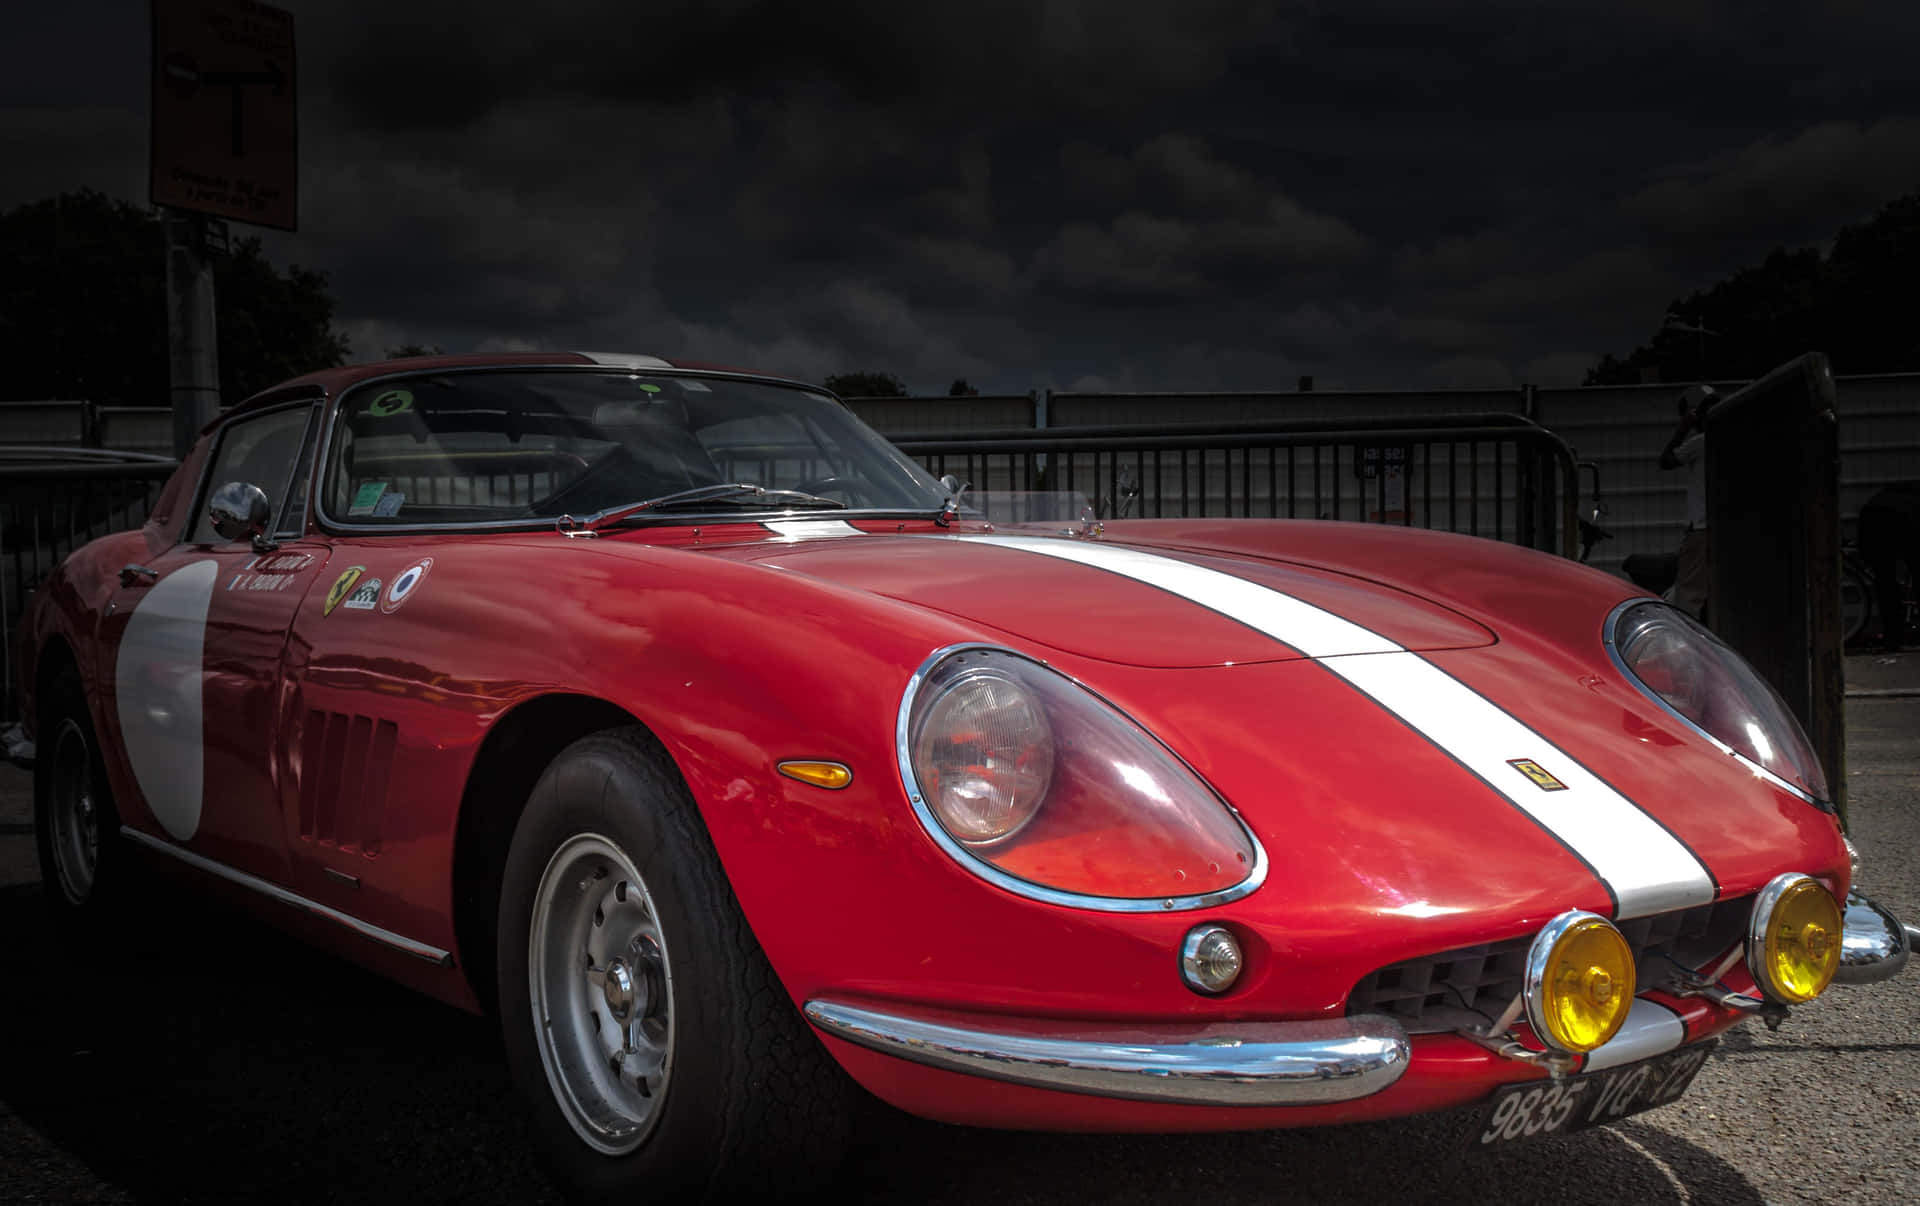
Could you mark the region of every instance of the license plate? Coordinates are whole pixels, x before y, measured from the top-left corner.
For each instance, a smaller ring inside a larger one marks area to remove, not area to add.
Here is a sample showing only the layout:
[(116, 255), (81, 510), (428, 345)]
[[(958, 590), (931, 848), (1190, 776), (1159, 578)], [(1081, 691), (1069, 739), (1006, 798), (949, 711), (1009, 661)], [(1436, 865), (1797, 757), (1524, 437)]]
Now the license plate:
[(1525, 1139), (1564, 1134), (1617, 1120), (1673, 1101), (1684, 1093), (1719, 1040), (1715, 1039), (1695, 1044), (1644, 1061), (1555, 1081), (1534, 1081), (1505, 1086), (1488, 1099), (1469, 1144), (1474, 1148), (1489, 1148)]

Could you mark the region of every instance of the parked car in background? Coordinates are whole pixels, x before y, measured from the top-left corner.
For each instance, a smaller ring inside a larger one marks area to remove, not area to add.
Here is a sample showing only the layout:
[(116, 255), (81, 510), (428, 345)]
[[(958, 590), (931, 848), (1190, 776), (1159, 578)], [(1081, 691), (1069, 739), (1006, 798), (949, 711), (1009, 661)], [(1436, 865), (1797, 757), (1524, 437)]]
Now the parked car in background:
[(1478, 1104), (1477, 1147), (1601, 1124), (1679, 1097), (1726, 1028), (1901, 969), (1903, 927), (1858, 894), (1822, 768), (1779, 698), (1706, 629), (1614, 577), (1539, 552), (1397, 526), (1242, 520), (990, 523), (816, 387), (650, 356), (524, 355), (392, 361), (315, 373), (236, 406), (204, 432), (143, 526), (76, 551), (35, 596), (19, 638), (46, 893), (63, 929), (80, 942), (112, 942), (141, 907), (129, 889), (141, 860), (168, 862), (235, 892), (271, 921), (460, 1009), (494, 1012), (541, 1151), (578, 1197), (713, 1192), (831, 1166), (861, 1092), (927, 1118), (1011, 1129), (1178, 1131), (1320, 1125)]

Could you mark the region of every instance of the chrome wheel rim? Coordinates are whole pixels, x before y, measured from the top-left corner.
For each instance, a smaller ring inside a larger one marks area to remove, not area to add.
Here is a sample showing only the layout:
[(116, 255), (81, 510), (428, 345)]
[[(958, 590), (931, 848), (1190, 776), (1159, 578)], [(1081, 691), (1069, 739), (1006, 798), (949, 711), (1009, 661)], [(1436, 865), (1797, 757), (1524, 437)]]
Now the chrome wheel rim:
[(52, 742), (50, 794), (50, 847), (55, 873), (64, 896), (75, 905), (84, 904), (93, 889), (98, 866), (100, 847), (99, 821), (92, 772), (92, 759), (86, 735), (76, 720), (70, 717), (61, 722)]
[(567, 839), (550, 859), (537, 890), (529, 937), (528, 970), (536, 1041), (553, 1096), (572, 1127), (587, 1144), (606, 1155), (622, 1155), (641, 1146), (657, 1122), (670, 1081), (674, 1038), (671, 975), (666, 942), (653, 901), (632, 860), (609, 839), (593, 833)]

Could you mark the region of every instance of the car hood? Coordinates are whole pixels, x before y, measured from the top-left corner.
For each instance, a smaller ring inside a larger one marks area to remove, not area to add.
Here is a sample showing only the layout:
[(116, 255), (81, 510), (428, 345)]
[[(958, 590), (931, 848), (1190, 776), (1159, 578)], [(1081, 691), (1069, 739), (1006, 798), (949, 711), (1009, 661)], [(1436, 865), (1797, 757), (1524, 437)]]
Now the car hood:
[[(717, 553), (828, 581), (945, 614), (1071, 655), (1150, 668), (1201, 667), (1302, 659), (1320, 652), (1309, 645), (1290, 644), (1208, 605), (1209, 591), (1231, 593), (1236, 581), (1267, 589), (1349, 621), (1405, 649), (1422, 652), (1480, 647), (1496, 640), (1490, 628), (1459, 610), (1369, 576), (1358, 566), (1298, 561), (1251, 549), (1214, 549), (1139, 525), (1139, 535), (1163, 539), (1128, 540), (1115, 533), (1090, 543), (1067, 538), (1058, 527), (1013, 527), (948, 535), (871, 533), (841, 523)], [(1075, 560), (1076, 545), (1096, 544), (1100, 550), (1148, 552), (1191, 569), (1195, 587), (1187, 593), (1116, 572), (1106, 565)]]
[(1472, 943), (1490, 916), (1528, 927), (1574, 905), (1628, 918), (1694, 907), (1753, 891), (1789, 861), (1816, 871), (1832, 867), (1840, 846), (1828, 815), (1749, 774), (1642, 693), (1606, 656), (1601, 631), (1608, 612), (1635, 593), (1628, 584), (1570, 560), (1490, 541), (1376, 525), (1237, 521), (1115, 522), (1093, 537), (1035, 525), (941, 536), (861, 532), (851, 524), (791, 529), (782, 542), (737, 547), (729, 554), (952, 615), (1067, 653), (1056, 663), (1163, 740), (1242, 813), (1274, 860), (1262, 906), (1283, 909), (1291, 932), (1337, 932), (1362, 913), (1405, 932), (1412, 951)]

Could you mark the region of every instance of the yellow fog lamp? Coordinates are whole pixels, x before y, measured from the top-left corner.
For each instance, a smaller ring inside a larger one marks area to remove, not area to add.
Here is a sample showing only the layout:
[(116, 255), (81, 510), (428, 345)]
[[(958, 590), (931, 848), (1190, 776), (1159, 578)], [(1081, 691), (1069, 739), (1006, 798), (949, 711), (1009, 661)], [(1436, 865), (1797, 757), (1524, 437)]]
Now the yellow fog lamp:
[(1771, 880), (1756, 898), (1745, 947), (1748, 969), (1765, 996), (1782, 1004), (1796, 1004), (1814, 999), (1828, 987), (1839, 965), (1844, 925), (1839, 905), (1823, 885), (1803, 873), (1784, 873)]
[(1535, 939), (1529, 951), (1524, 992), (1526, 1012), (1534, 1033), (1548, 1046), (1568, 1053), (1583, 1053), (1602, 1046), (1616, 1034), (1627, 1017), (1635, 994), (1636, 976), (1631, 950), (1618, 929), (1609, 920), (1590, 912), (1572, 910), (1555, 917)]

